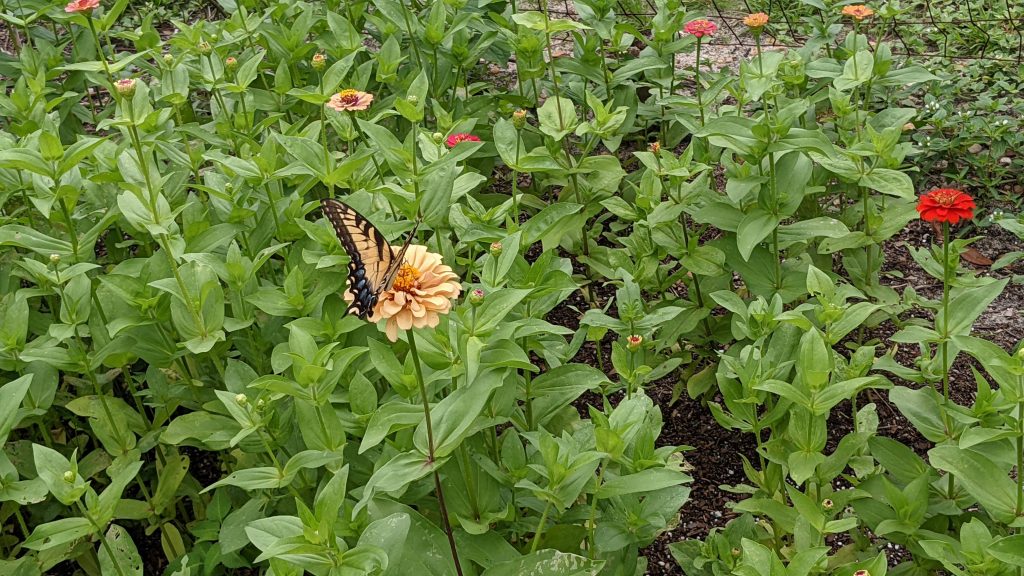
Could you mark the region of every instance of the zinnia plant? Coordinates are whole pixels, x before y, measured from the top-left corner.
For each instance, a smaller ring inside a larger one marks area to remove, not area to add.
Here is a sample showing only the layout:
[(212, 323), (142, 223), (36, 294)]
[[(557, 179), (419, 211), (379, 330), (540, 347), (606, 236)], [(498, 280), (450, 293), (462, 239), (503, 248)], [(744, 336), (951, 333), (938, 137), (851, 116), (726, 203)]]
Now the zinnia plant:
[(975, 203), (971, 196), (961, 190), (940, 187), (921, 196), (917, 206), (921, 219), (927, 222), (941, 223), (942, 229), (943, 263), (943, 287), (942, 306), (944, 323), (941, 346), (943, 381), (943, 393), (945, 400), (949, 400), (948, 330), (949, 316), (949, 291), (952, 275), (956, 267), (956, 262), (950, 263), (950, 224), (957, 224), (961, 219), (968, 220), (973, 218)]
[[(435, 465), (435, 444), (429, 399), (417, 348), (414, 328), (435, 327), (439, 324), (441, 315), (447, 314), (451, 308), (451, 299), (458, 297), (461, 291), (459, 279), (449, 266), (443, 264), (440, 254), (428, 252), (424, 245), (409, 245), (405, 255), (405, 262), (399, 270), (390, 288), (381, 294), (369, 320), (374, 323), (382, 319), (386, 320), (386, 334), (391, 342), (397, 342), (399, 328), (406, 332), (409, 346), (420, 391), (426, 426), (429, 464)], [(438, 471), (436, 467), (433, 472), (436, 496), (438, 500), (442, 524), (448, 539), (453, 560), (458, 574), (463, 574), (449, 518)], [(352, 302), (352, 295), (345, 292), (346, 301)]]
[(688, 22), (684, 27), (684, 32), (693, 35), (697, 40), (695, 63), (695, 86), (696, 96), (702, 126), (705, 122), (704, 108), (701, 96), (702, 89), (700, 77), (700, 65), (702, 41), (703, 37), (708, 36), (712, 36), (717, 30), (717, 26), (714, 22), (703, 19), (699, 19)]

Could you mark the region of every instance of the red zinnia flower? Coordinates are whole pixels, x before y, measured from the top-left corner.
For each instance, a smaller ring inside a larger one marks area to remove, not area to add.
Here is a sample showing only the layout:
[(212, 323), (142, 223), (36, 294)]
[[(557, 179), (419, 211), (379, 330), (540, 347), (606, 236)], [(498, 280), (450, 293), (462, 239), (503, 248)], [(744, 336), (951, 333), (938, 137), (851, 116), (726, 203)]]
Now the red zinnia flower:
[(89, 13), (100, 5), (100, 0), (73, 0), (66, 5), (65, 10), (68, 13)]
[(974, 199), (968, 194), (962, 191), (955, 189), (939, 188), (922, 195), (917, 206), (917, 210), (920, 214), (921, 219), (930, 222), (945, 222), (956, 224), (962, 219), (967, 220), (973, 218), (975, 205)]
[(466, 133), (456, 133), (448, 136), (446, 143), (449, 148), (454, 148), (458, 144), (464, 142), (480, 142), (480, 138), (474, 135)]
[(704, 19), (698, 19), (687, 23), (684, 27), (684, 32), (691, 34), (698, 38), (702, 38), (704, 36), (712, 36), (717, 30), (717, 25), (711, 21)]

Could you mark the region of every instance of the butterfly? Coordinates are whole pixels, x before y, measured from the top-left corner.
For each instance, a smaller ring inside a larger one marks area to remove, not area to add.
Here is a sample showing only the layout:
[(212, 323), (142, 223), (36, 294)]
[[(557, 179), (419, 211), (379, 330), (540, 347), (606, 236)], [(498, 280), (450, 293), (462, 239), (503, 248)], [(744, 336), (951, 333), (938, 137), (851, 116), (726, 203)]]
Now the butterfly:
[(363, 216), (346, 204), (326, 197), (320, 201), (323, 213), (333, 226), (342, 246), (349, 256), (348, 291), (354, 298), (348, 312), (355, 312), (359, 318), (366, 319), (372, 312), (381, 293), (390, 288), (404, 261), (404, 257), (415, 235), (419, 222), (417, 221), (402, 247), (397, 250), (391, 247), (379, 230)]

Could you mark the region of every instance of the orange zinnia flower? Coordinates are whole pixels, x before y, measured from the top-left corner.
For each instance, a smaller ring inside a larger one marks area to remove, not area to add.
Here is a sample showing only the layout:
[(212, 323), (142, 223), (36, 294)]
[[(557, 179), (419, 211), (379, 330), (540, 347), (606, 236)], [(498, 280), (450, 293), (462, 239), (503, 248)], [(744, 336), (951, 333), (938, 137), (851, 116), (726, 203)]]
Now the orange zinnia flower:
[(761, 28), (767, 24), (769, 20), (769, 16), (761, 11), (757, 13), (754, 13), (747, 16), (743, 19), (744, 24), (750, 28), (755, 29)]
[(365, 110), (369, 107), (373, 100), (372, 94), (352, 89), (345, 89), (333, 95), (327, 103), (326, 106), (340, 112), (345, 111), (360, 111)]
[(859, 21), (874, 15), (874, 11), (870, 8), (864, 5), (847, 5), (842, 8), (842, 14), (848, 16), (852, 17)]
[[(398, 330), (408, 330), (412, 328), (435, 327), (439, 324), (441, 315), (450, 312), (452, 299), (458, 297), (462, 288), (458, 277), (449, 266), (443, 264), (441, 255), (429, 252), (425, 246), (413, 244), (407, 249), (404, 262), (390, 288), (381, 294), (369, 320), (375, 322), (386, 320), (385, 332), (389, 340), (395, 343), (398, 339)], [(352, 297), (347, 291), (344, 296), (351, 302)]]
[(917, 210), (920, 214), (921, 219), (930, 222), (945, 222), (956, 224), (962, 219), (967, 220), (973, 218), (975, 205), (974, 199), (968, 194), (956, 189), (939, 188), (922, 195), (917, 206)]
[(99, 7), (100, 1), (98, 0), (73, 0), (66, 5), (65, 10), (68, 13), (89, 13), (96, 8)]

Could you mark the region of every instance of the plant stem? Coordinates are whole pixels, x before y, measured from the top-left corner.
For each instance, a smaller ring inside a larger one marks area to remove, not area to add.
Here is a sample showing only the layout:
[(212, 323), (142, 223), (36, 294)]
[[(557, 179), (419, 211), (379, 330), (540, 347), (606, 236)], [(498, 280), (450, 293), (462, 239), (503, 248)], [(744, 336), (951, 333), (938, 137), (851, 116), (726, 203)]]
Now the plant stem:
[[(870, 217), (869, 191), (867, 187), (860, 187), (862, 193), (864, 230), (864, 234), (869, 237), (871, 236)], [(864, 278), (865, 286), (869, 286), (873, 283), (871, 282), (873, 265), (873, 245), (866, 246), (866, 262)]]
[(950, 393), (949, 378), (948, 353), (949, 323), (949, 286), (950, 282), (949, 249), (949, 224), (944, 221), (942, 225), (943, 239), (943, 287), (942, 306), (943, 318), (941, 352), (942, 360), (943, 386), (943, 395), (946, 402), (948, 402)]
[(438, 471), (436, 467), (434, 437), (428, 397), (413, 330), (407, 331), (410, 350), (412, 357), (417, 380), (420, 390), (425, 420), (428, 445), (428, 464), (434, 469), (433, 473), (435, 486), (435, 493), (438, 501), (443, 528), (447, 536), (456, 571), (459, 576), (463, 574), (452, 529), (448, 519), (448, 514)]
[[(328, 146), (326, 117), (325, 112), (325, 104), (321, 103), (319, 112), (320, 116), (321, 130), (321, 142), (323, 150), (324, 172), (326, 178), (331, 172), (329, 151)], [(319, 88), (321, 96), (326, 96), (325, 92), (325, 88), (323, 80), (323, 73), (320, 76), (320, 84)], [(330, 198), (334, 197), (333, 181), (327, 182), (328, 190), (328, 194)]]
[(547, 502), (535, 532), (530, 551), (531, 554), (537, 550), (546, 521), (551, 507), (551, 503)]
[(82, 505), (81, 501), (76, 501), (77, 506), (82, 513), (93, 527), (100, 540), (101, 545), (108, 555), (118, 576), (125, 576), (117, 556), (112, 549), (107, 541), (106, 536), (103, 532), (103, 529), (89, 513), (87, 509)]
[(588, 558), (595, 559), (596, 544), (595, 544), (597, 499), (596, 492), (600, 489), (603, 480), (603, 476), (605, 469), (604, 461), (603, 459), (599, 467), (595, 492), (592, 496), (592, 498), (588, 528)]
[(697, 103), (700, 116), (701, 126), (705, 125), (705, 116), (701, 93), (702, 93), (702, 88), (700, 78), (700, 62), (702, 42), (701, 38), (697, 38), (695, 69), (695, 87)]
[(86, 15), (88, 26), (93, 36), (96, 47), (97, 55), (101, 62), (107, 77), (110, 84), (110, 89), (112, 90), (114, 86), (114, 81), (105, 56), (102, 50), (102, 45), (93, 21), (91, 15)]

